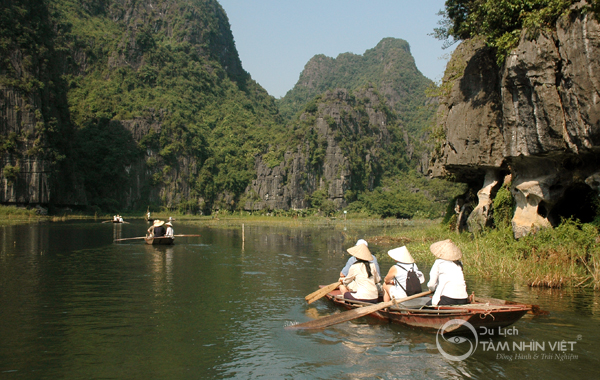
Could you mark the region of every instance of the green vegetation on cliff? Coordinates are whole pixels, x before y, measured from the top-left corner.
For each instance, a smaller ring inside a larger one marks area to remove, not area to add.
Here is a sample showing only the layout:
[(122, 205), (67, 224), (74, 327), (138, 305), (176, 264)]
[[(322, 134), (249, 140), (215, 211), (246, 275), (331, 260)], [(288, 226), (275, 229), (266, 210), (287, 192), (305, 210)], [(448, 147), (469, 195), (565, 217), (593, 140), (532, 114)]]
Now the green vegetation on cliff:
[[(197, 178), (189, 178), (192, 194), (205, 199), (207, 209), (220, 191), (240, 195), (254, 175), (254, 156), (267, 151), (269, 144), (283, 131), (273, 99), (242, 69), (225, 14), (216, 1), (179, 2), (157, 1), (146, 8), (142, 3), (128, 10), (128, 3), (110, 2), (110, 6), (83, 13), (71, 3), (62, 1), (63, 18), (71, 21), (73, 28), (72, 41), (87, 45), (86, 61), (79, 64), (87, 66), (86, 75), (70, 75), (69, 105), (74, 122), (81, 127), (91, 120), (129, 120), (137, 118), (159, 118), (161, 129), (157, 139), (143, 142), (141, 147), (157, 149), (161, 165), (156, 167), (154, 185), (169, 185), (170, 171), (179, 164), (178, 159), (183, 156), (196, 160), (198, 167)], [(125, 21), (127, 12), (132, 12), (130, 20)], [(171, 186), (170, 191), (177, 192), (177, 187)], [(159, 10), (169, 14), (165, 18)]]
[[(274, 101), (241, 67), (226, 15), (216, 0), (143, 2), (75, 0), (42, 0), (38, 2), (16, 0), (2, 10), (2, 66), (1, 85), (18, 91), (26, 98), (46, 97), (55, 99), (63, 112), (59, 119), (49, 109), (40, 108), (40, 127), (36, 129), (37, 146), (54, 164), (65, 158), (77, 163), (74, 174), (82, 178), (89, 202), (93, 205), (116, 210), (123, 206), (118, 193), (125, 191), (126, 169), (137, 160), (141, 160), (148, 149), (157, 150), (157, 163), (148, 169), (153, 172), (154, 187), (166, 186), (173, 198), (180, 198), (180, 187), (191, 187), (192, 196), (205, 199), (208, 209), (220, 191), (239, 195), (253, 177), (255, 156), (268, 151), (270, 145), (284, 134)], [(151, 139), (143, 139), (136, 149), (126, 131), (110, 121), (157, 120), (161, 130)], [(171, 184), (183, 156), (196, 164), (196, 177), (180, 179), (188, 183)], [(14, 65), (20, 53), (23, 61)], [(65, 138), (69, 139), (69, 146), (61, 141)]]
[[(342, 86), (353, 94), (374, 86), (378, 97), (377, 105), (359, 96), (350, 102), (347, 112), (336, 121), (330, 114), (326, 119), (349, 164), (353, 182), (345, 195), (346, 202), (361, 202), (355, 207), (371, 213), (408, 217), (427, 207), (426, 203), (412, 202), (420, 207), (400, 212), (396, 204), (390, 206), (395, 211), (386, 210), (378, 196), (392, 188), (398, 202), (409, 200), (398, 186), (403, 176), (419, 161), (425, 145), (420, 141), (434, 111), (427, 104), (425, 88), (432, 83), (417, 70), (407, 42), (388, 37), (362, 56), (347, 53), (333, 59), (319, 55), (309, 62), (302, 77), (319, 76), (314, 88), (298, 85), (278, 103), (242, 69), (226, 15), (216, 0), (135, 1), (119, 0), (16, 0), (3, 4), (0, 21), (0, 91), (16, 103), (14, 120), (3, 118), (0, 145), (2, 158), (7, 160), (2, 172), (9, 185), (30, 186), (22, 183), (23, 160), (37, 160), (50, 166), (51, 202), (89, 207), (93, 211), (145, 210), (148, 204), (173, 210), (210, 212), (221, 207), (231, 210), (243, 207), (244, 192), (256, 175), (255, 163), (261, 156), (271, 169), (283, 162), (284, 154), (301, 146), (309, 155), (310, 170), (318, 175), (323, 171), (328, 142), (317, 130), (315, 123), (324, 92)], [(321, 187), (306, 196), (312, 208), (332, 210), (333, 202)], [(370, 108), (385, 115), (389, 136), (384, 136), (378, 125), (369, 121)], [(411, 195), (419, 192), (414, 187), (406, 188)], [(386, 139), (385, 148), (377, 146)]]
[(305, 105), (324, 92), (341, 88), (353, 91), (366, 86), (372, 86), (384, 97), (387, 105), (397, 116), (400, 123), (412, 138), (411, 143), (415, 148), (416, 156), (426, 148), (420, 144), (423, 136), (430, 125), (434, 112), (434, 107), (428, 105), (428, 101), (425, 91), (433, 82), (420, 73), (410, 52), (409, 44), (404, 40), (392, 38), (384, 38), (375, 48), (367, 50), (363, 55), (348, 53), (340, 54), (336, 59), (320, 55), (313, 57), (306, 65), (297, 84), (278, 103), (283, 117), (291, 119), (304, 109)]
[[(530, 37), (535, 37), (541, 31), (554, 29), (556, 21), (563, 15), (568, 13), (570, 6), (579, 1), (573, 0), (446, 0), (446, 9), (440, 13), (444, 18), (440, 23), (440, 27), (435, 29), (434, 35), (439, 39), (447, 41), (448, 46), (457, 40), (462, 40), (478, 36), (486, 37), (488, 45), (497, 48), (498, 62), (502, 63), (509, 52), (517, 46), (521, 35), (521, 31), (525, 29)], [(589, 0), (589, 6), (595, 9), (600, 7), (600, 2), (596, 0)]]

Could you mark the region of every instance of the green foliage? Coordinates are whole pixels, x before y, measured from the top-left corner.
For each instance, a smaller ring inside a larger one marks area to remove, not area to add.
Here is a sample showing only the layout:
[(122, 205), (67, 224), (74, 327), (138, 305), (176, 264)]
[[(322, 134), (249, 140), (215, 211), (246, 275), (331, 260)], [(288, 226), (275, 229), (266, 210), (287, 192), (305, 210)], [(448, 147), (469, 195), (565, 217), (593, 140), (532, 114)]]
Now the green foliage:
[(421, 257), (425, 260), (431, 260), (429, 249), (430, 244), (436, 241), (450, 238), (462, 249), (465, 273), (486, 278), (500, 278), (522, 282), (530, 286), (549, 287), (555, 288), (569, 286), (577, 287), (588, 286), (600, 289), (600, 253), (597, 242), (598, 229), (590, 224), (582, 224), (573, 220), (565, 220), (555, 228), (542, 229), (538, 233), (515, 240), (511, 229), (499, 229), (487, 230), (475, 235), (450, 232), (442, 226), (410, 231), (403, 229), (398, 233), (413, 243), (406, 244), (417, 261)]
[(75, 145), (78, 150), (78, 163), (82, 169), (80, 175), (83, 180), (89, 202), (109, 212), (118, 212), (123, 205), (118, 202), (120, 195), (128, 191), (128, 178), (126, 168), (142, 156), (144, 152), (139, 150), (130, 133), (118, 123), (102, 120), (98, 122), (91, 122), (79, 130), (76, 136)]
[(369, 214), (376, 214), (382, 217), (392, 217), (409, 219), (418, 216), (429, 218), (437, 218), (444, 215), (448, 200), (453, 198), (464, 192), (464, 185), (451, 184), (439, 179), (430, 180), (415, 173), (411, 172), (403, 176), (384, 179), (383, 185), (370, 192), (359, 195), (358, 200), (350, 205), (349, 210), (365, 212)]
[(16, 132), (11, 132), (6, 136), (0, 135), (0, 152), (5, 153), (15, 153), (18, 146), (19, 141), (18, 136)]
[(13, 184), (16, 180), (17, 179), (20, 172), (20, 167), (17, 165), (14, 166), (9, 163), (7, 164), (6, 164), (2, 171), (3, 175), (7, 180), (9, 184)]
[[(27, 216), (29, 217), (37, 215), (36, 210), (37, 209), (29, 209), (20, 207), (0, 205), (0, 215), (4, 216), (8, 216), (9, 218), (12, 216)], [(6, 220), (2, 221), (6, 223)]]
[(597, 247), (596, 239), (599, 231), (593, 226), (588, 224), (582, 224), (573, 220), (564, 220), (560, 225), (553, 229), (544, 229), (535, 234), (524, 237), (514, 243), (515, 253), (520, 260), (531, 265), (525, 265), (522, 271), (522, 275), (527, 278), (528, 284), (532, 286), (560, 287), (566, 284), (575, 285), (589, 282), (598, 287), (600, 283), (600, 253)]
[[(270, 168), (281, 164), (287, 147), (306, 146), (312, 171), (318, 177), (325, 159), (327, 139), (315, 130), (317, 117), (323, 117), (340, 144), (353, 177), (346, 199), (356, 201), (362, 193), (380, 185), (384, 177), (404, 173), (413, 163), (407, 154), (404, 131), (408, 130), (418, 148), (423, 126), (433, 113), (425, 104), (423, 89), (431, 82), (418, 73), (406, 41), (386, 39), (362, 56), (342, 54), (336, 60), (320, 57), (329, 69), (316, 90), (297, 88), (280, 104), (283, 115), (290, 118), (304, 109), (303, 119), (294, 119), (289, 130), (285, 128), (276, 103), (242, 68), (224, 12), (216, 0), (184, 1), (157, 0), (149, 9), (136, 3), (111, 0), (13, 0), (0, 12), (0, 85), (13, 87), (23, 99), (42, 99), (42, 105), (26, 103), (14, 111), (19, 115), (27, 110), (35, 115), (34, 124), (17, 133), (3, 135), (0, 141), (1, 152), (21, 156), (40, 157), (50, 161), (56, 194), (82, 184), (91, 208), (115, 212), (124, 206), (130, 169), (144, 163), (149, 184), (142, 189), (143, 194), (152, 194), (150, 187), (158, 187), (172, 199), (183, 199), (173, 209), (209, 212), (220, 195), (226, 193), (238, 201), (255, 175), (255, 159), (261, 155)], [(320, 114), (323, 90), (349, 87), (348, 110), (335, 117)], [(362, 92), (366, 88), (383, 85), (398, 88), (401, 98), (391, 104), (382, 94), (374, 105)], [(379, 146), (381, 126), (370, 124), (368, 109), (385, 114), (392, 144), (383, 148)], [(317, 193), (310, 201), (327, 214), (335, 208), (333, 202)], [(183, 193), (181, 183), (191, 186), (189, 198)], [(14, 56), (23, 56), (20, 65), (13, 62)], [(62, 181), (66, 175), (78, 181)], [(392, 65), (382, 65), (382, 58)]]
[(325, 216), (329, 216), (334, 214), (337, 210), (335, 203), (329, 199), (328, 190), (325, 188), (314, 191), (308, 198), (311, 208), (319, 211)]
[(447, 0), (446, 5), (446, 10), (440, 14), (444, 17), (440, 23), (440, 27), (435, 29), (434, 36), (451, 44), (449, 39), (462, 40), (478, 36), (482, 36), (486, 38), (489, 45), (497, 49), (497, 58), (499, 65), (503, 62), (508, 53), (517, 46), (522, 30), (527, 30), (529, 37), (534, 39), (541, 31), (554, 30), (557, 19), (568, 12), (571, 5), (577, 1), (574, 0)]
[[(123, 199), (108, 183), (111, 175), (118, 188), (127, 177), (126, 165), (144, 158), (142, 152), (151, 152), (152, 158), (147, 160), (153, 186), (174, 185), (168, 189), (175, 198), (178, 188), (171, 182), (172, 171), (162, 172), (163, 165), (176, 170), (183, 157), (196, 164), (198, 178), (187, 176), (193, 196), (205, 198), (208, 208), (219, 192), (232, 192), (238, 197), (254, 177), (254, 161), (256, 156), (278, 145), (286, 136), (273, 99), (241, 68), (225, 13), (215, 0), (206, 0), (190, 2), (158, 0), (149, 8), (119, 1), (61, 0), (43, 0), (36, 2), (14, 0), (0, 15), (0, 83), (27, 93), (45, 91), (41, 99), (52, 98), (62, 108), (60, 122), (49, 109), (40, 109), (36, 134), (27, 154), (46, 156), (54, 165), (67, 157), (71, 159), (73, 175), (84, 179), (89, 202), (102, 207), (119, 207), (108, 203), (108, 198)], [(138, 147), (132, 146), (130, 136), (124, 136), (126, 141), (117, 141), (121, 131), (109, 138), (103, 131), (109, 121), (134, 121), (153, 121), (160, 126), (160, 133), (153, 128), (138, 141)], [(14, 150), (18, 140), (13, 136), (3, 136), (0, 146), (6, 152)], [(23, 67), (15, 67), (10, 59), (17, 50), (23, 57)], [(282, 152), (272, 149), (269, 166), (282, 157)], [(95, 178), (90, 174), (89, 167), (101, 169), (100, 175)], [(153, 9), (167, 9), (168, 18)], [(122, 149), (127, 149), (129, 156), (123, 157)], [(85, 149), (74, 148), (81, 142)]]
[(504, 184), (498, 191), (493, 201), (493, 210), (492, 208), (494, 222), (497, 227), (502, 228), (508, 228), (511, 224), (512, 218), (514, 214), (516, 203), (509, 189), (509, 184)]
[(308, 199), (311, 207), (314, 208), (319, 209), (328, 198), (328, 190), (326, 189), (320, 189), (315, 191), (308, 197)]
[(280, 165), (283, 161), (284, 150), (282, 149), (270, 149), (267, 153), (262, 156), (262, 160), (266, 162), (268, 167), (272, 169), (273, 168)]
[[(320, 94), (340, 88), (344, 88), (353, 93), (365, 87), (372, 87), (381, 92), (389, 93), (391, 87), (398, 94), (388, 95), (388, 99), (382, 99), (380, 111), (390, 107), (385, 113), (393, 113), (398, 122), (408, 133), (415, 148), (415, 157), (420, 157), (420, 153), (429, 148), (421, 142), (434, 115), (434, 106), (429, 104), (424, 91), (432, 82), (421, 74), (416, 67), (407, 42), (399, 39), (385, 38), (374, 48), (366, 51), (363, 56), (350, 53), (341, 54), (335, 59), (320, 55), (313, 57), (302, 74), (299, 83), (282, 98), (278, 103), (282, 116), (289, 120), (294, 120), (303, 109), (307, 112), (313, 114), (319, 109), (313, 98)], [(301, 85), (303, 76), (315, 76), (311, 88)], [(411, 163), (414, 168), (417, 164), (417, 159)], [(327, 119), (328, 124), (332, 127), (331, 120)], [(365, 102), (362, 98), (356, 102)]]

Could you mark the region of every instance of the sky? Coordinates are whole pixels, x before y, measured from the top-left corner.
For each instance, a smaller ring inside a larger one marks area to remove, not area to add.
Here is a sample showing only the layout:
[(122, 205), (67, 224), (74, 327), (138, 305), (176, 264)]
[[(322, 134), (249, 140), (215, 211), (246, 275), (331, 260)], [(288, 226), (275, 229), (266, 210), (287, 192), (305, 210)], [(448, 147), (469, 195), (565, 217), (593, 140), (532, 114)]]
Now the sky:
[(448, 57), (453, 48), (442, 50), (442, 42), (429, 35), (436, 28), (441, 17), (436, 14), (444, 8), (444, 0), (241, 0), (218, 0), (228, 16), (236, 45), (244, 69), (271, 95), (277, 98), (283, 97), (296, 83), (306, 63), (315, 55), (322, 54), (334, 58), (346, 52), (362, 55), (366, 50), (374, 48), (384, 37), (400, 38), (408, 41), (418, 69), (425, 76), (437, 82), (441, 80)]

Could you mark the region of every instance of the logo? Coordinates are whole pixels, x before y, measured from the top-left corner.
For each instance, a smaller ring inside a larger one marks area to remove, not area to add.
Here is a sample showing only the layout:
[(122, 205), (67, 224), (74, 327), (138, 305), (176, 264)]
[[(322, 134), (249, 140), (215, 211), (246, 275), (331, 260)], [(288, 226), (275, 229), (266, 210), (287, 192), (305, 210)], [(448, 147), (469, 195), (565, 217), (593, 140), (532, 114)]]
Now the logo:
[[(478, 335), (474, 327), (467, 321), (460, 319), (453, 319), (446, 322), (436, 333), (436, 345), (440, 353), (447, 359), (453, 361), (461, 361), (471, 356), (476, 350), (478, 343)], [(470, 339), (458, 335), (444, 336), (445, 332), (448, 335), (462, 326), (468, 328), (473, 334), (475, 342), (474, 344)], [(447, 342), (457, 346), (457, 352), (466, 352), (461, 355), (453, 355), (445, 351), (442, 346), (442, 342)], [(440, 343), (440, 335), (443, 340)]]

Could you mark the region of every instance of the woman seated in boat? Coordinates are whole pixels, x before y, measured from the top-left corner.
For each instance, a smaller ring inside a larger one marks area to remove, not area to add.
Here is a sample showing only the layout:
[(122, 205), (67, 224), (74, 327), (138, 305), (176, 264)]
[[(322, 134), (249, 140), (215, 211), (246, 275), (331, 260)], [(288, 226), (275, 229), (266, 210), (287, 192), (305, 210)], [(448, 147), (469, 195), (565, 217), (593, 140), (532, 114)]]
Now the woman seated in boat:
[(427, 285), (430, 290), (434, 292), (432, 299), (428, 304), (436, 306), (447, 305), (456, 305), (469, 303), (465, 280), (464, 279), (463, 266), (461, 261), (462, 253), (459, 247), (454, 244), (450, 239), (433, 243), (430, 247), (430, 251), (437, 258), (432, 267), (430, 273), (430, 279)]
[[(353, 264), (357, 261), (356, 257), (352, 256), (348, 259), (348, 260), (346, 264), (340, 273), (340, 277), (346, 277), (352, 264)], [(371, 261), (375, 266), (377, 270), (378, 273), (380, 273), (380, 269), (378, 264), (377, 259), (373, 254), (373, 260)], [(356, 246), (362, 244), (368, 247), (368, 243), (364, 239), (360, 239), (356, 242)]]
[(174, 238), (174, 230), (173, 230), (171, 221), (170, 221), (166, 223), (165, 222), (165, 226), (167, 226), (165, 236), (166, 237)]
[(360, 244), (347, 250), (352, 256), (356, 257), (356, 262), (349, 267), (348, 275), (339, 279), (342, 284), (339, 289), (345, 299), (362, 301), (374, 303), (378, 302), (379, 293), (377, 285), (381, 279), (376, 267), (372, 262), (374, 258), (365, 244)]
[(391, 267), (384, 279), (384, 301), (390, 301), (392, 298), (399, 299), (421, 292), (421, 285), (425, 279), (423, 273), (418, 268), (413, 258), (406, 247), (402, 246), (388, 251), (389, 256), (396, 261), (395, 265)]
[(153, 221), (153, 225), (148, 229), (148, 232), (151, 236), (156, 237), (161, 237), (165, 235), (166, 231), (164, 227), (163, 228), (164, 223), (165, 222), (157, 219)]

